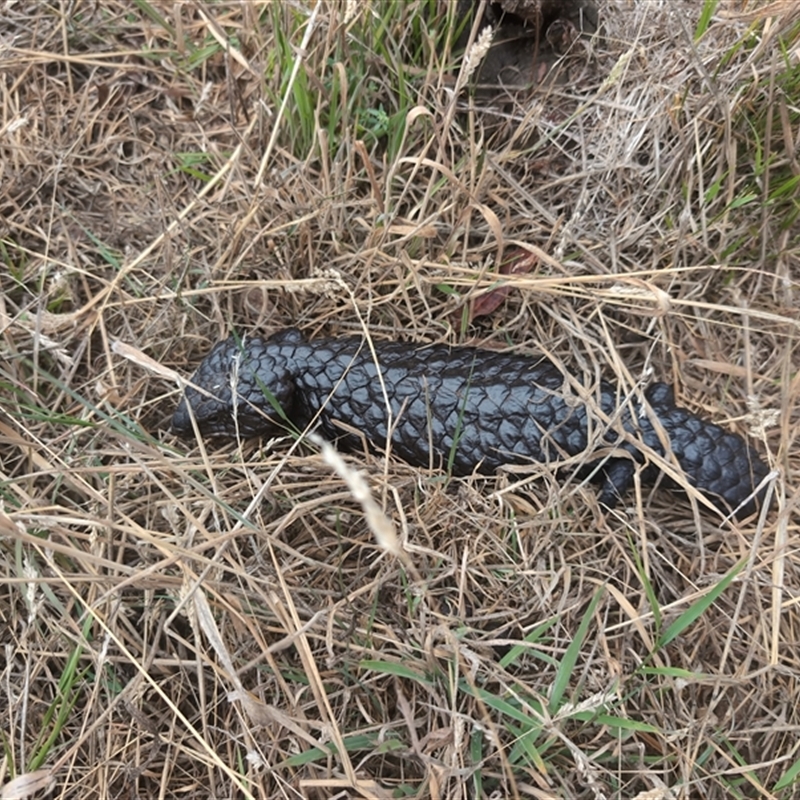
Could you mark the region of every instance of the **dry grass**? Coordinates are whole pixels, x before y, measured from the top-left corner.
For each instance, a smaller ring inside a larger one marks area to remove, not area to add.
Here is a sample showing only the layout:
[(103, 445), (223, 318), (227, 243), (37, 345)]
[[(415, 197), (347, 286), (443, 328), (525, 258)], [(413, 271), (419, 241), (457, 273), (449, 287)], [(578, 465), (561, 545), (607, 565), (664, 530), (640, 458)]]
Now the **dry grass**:
[[(800, 313), (800, 109), (800, 14), (795, 3), (604, 0), (605, 37), (567, 58), (568, 82), (543, 88), (527, 103), (488, 109), (459, 88), (458, 63), (442, 35), (448, 15), (424, 22), (435, 3), (235, 2), (7, 2), (0, 17), (0, 258), (0, 561), (0, 694), (2, 798), (52, 786), (57, 797), (418, 797), (657, 798), (790, 797), (800, 765), (800, 510)], [(775, 510), (764, 519), (734, 526), (645, 487), (614, 514), (602, 514), (591, 489), (557, 482), (547, 471), (527, 486), (510, 477), (453, 480), (378, 457), (348, 456), (345, 464), (365, 472), (377, 509), (364, 506), (314, 444), (216, 449), (179, 444), (167, 430), (179, 389), (169, 370), (185, 375), (222, 333), (291, 325), (312, 336), (369, 330), (372, 336), (541, 348), (581, 371), (598, 370), (630, 387), (655, 378), (674, 382), (681, 404), (753, 437), (777, 472)], [(469, 325), (463, 310), (494, 282), (493, 266), (521, 246), (540, 255), (536, 271), (508, 277), (515, 289), (497, 312)]]

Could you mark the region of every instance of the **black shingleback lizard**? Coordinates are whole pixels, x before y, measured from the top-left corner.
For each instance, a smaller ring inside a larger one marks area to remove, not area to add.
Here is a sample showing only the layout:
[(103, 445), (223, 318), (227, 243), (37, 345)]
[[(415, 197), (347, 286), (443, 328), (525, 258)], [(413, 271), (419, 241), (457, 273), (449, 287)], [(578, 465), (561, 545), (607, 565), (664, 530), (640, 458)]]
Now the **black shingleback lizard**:
[[(202, 436), (247, 437), (285, 432), (287, 420), (302, 431), (316, 416), (321, 434), (345, 449), (359, 449), (365, 439), (377, 448), (385, 447), (388, 427), (387, 400), (391, 411), (391, 452), (415, 466), (450, 467), (453, 474), (492, 473), (502, 466), (557, 461), (602, 449), (604, 455), (587, 459), (578, 474), (600, 484), (600, 502), (611, 508), (631, 486), (636, 468), (641, 465), (643, 483), (653, 483), (662, 471), (645, 455), (648, 448), (662, 457), (666, 452), (661, 436), (666, 436), (674, 459), (688, 482), (722, 510), (743, 519), (759, 509), (767, 489), (759, 486), (770, 470), (743, 438), (674, 405), (672, 388), (660, 382), (645, 391), (649, 409), (637, 402), (624, 402), (613, 385), (604, 381), (590, 391), (600, 415), (587, 410), (587, 401), (573, 381), (546, 358), (471, 348), (375, 341), (374, 353), (361, 337), (306, 341), (298, 329), (286, 329), (267, 338), (228, 339), (215, 345), (191, 378), (195, 388), (189, 386), (173, 417), (173, 430), (186, 437), (193, 434), (189, 403)], [(675, 488), (675, 481), (663, 475), (661, 484)], [(386, 395), (378, 379), (377, 357)], [(237, 398), (232, 397), (232, 380), (237, 386)]]

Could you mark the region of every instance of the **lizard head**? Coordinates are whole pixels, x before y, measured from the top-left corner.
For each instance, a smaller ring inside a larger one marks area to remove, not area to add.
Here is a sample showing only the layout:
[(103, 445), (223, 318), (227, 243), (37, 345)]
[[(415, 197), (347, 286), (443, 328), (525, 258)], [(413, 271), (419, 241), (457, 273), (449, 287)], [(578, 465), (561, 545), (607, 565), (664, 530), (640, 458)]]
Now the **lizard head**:
[(212, 436), (250, 438), (254, 436), (276, 434), (287, 427), (293, 386), (287, 363), (278, 342), (258, 338), (238, 339), (230, 337), (215, 346), (197, 368), (173, 416), (171, 429), (180, 436), (191, 437), (194, 432), (192, 416), (202, 437)]

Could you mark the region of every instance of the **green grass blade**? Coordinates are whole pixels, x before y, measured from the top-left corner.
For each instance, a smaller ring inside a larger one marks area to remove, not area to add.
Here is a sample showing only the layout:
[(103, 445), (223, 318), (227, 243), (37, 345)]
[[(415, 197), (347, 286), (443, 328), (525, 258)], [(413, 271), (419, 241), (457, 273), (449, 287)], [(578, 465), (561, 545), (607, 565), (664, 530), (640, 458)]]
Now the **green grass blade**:
[[(506, 668), (512, 664), (524, 653), (531, 653), (542, 660), (549, 664), (553, 665), (557, 662), (552, 656), (543, 652), (520, 644), (512, 646), (508, 652), (500, 659), (500, 666)], [(529, 644), (539, 641), (544, 633), (552, 627), (559, 617), (552, 617), (539, 625), (525, 636), (523, 641)]]
[(718, 4), (718, 0), (705, 0), (694, 34), (694, 41), (697, 42), (705, 33), (708, 29), (711, 20), (716, 10)]
[[(405, 751), (409, 746), (394, 735), (390, 734), (381, 742), (377, 734), (356, 734), (344, 739), (345, 750), (349, 753), (354, 752), (374, 750), (376, 754), (387, 753), (393, 751)], [(283, 761), (281, 767), (299, 767), (319, 761), (323, 761), (330, 758), (330, 752), (338, 752), (335, 743), (331, 741), (327, 743), (328, 751), (320, 747), (314, 747), (290, 757)]]
[(742, 560), (723, 579), (706, 594), (693, 604), (676, 619), (665, 631), (657, 642), (656, 649), (662, 648), (679, 636), (699, 619), (706, 610), (719, 598), (745, 566), (746, 562)]
[[(497, 696), (489, 691), (476, 687), (472, 687), (465, 681), (459, 681), (459, 689), (469, 696), (478, 698), (488, 707), (500, 712), (508, 717), (529, 727), (540, 727), (539, 722), (516, 704)], [(531, 698), (527, 698), (528, 703), (536, 714), (538, 713), (536, 701)]]
[(551, 689), (548, 707), (551, 714), (555, 713), (561, 705), (567, 688), (574, 672), (576, 664), (593, 616), (601, 597), (604, 592), (604, 587), (600, 586), (596, 591), (582, 619), (576, 634), (566, 651), (560, 663), (554, 680)]
[(797, 759), (773, 786), (771, 791), (777, 792), (786, 788), (795, 783), (800, 775), (800, 759)]
[(152, 21), (159, 25), (170, 34), (174, 41), (176, 37), (176, 32), (174, 27), (168, 23), (166, 19), (146, 0), (134, 0), (134, 4)]
[(663, 619), (657, 595), (647, 574), (644, 564), (636, 547), (631, 543), (631, 551), (635, 566), (644, 590), (649, 605), (653, 615), (656, 634), (656, 639), (661, 631)]
[(365, 660), (358, 663), (361, 668), (380, 673), (404, 678), (427, 685), (433, 685), (434, 682), (423, 674), (403, 664), (393, 662), (372, 660)]
[(707, 678), (706, 675), (681, 668), (675, 667), (649, 667), (645, 666), (638, 669), (638, 674), (646, 676), (675, 678), (693, 682), (696, 682)]
[[(469, 746), (470, 756), (470, 760), (473, 765), (481, 763), (483, 754), (484, 736), (482, 731), (478, 728), (474, 728), (470, 735), (470, 742)], [(484, 797), (482, 769), (476, 769), (472, 775), (473, 793), (474, 797)]]

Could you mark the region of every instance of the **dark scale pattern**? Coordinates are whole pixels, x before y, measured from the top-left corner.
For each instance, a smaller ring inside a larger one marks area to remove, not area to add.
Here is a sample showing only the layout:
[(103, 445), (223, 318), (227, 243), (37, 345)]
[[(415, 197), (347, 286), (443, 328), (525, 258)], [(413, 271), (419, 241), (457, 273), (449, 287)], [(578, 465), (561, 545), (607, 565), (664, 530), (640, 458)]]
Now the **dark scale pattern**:
[[(359, 338), (329, 339), (307, 342), (298, 331), (290, 328), (267, 339), (249, 337), (239, 343), (233, 337), (216, 345), (200, 366), (173, 417), (173, 430), (182, 435), (193, 435), (190, 404), (201, 436), (270, 435), (285, 430), (287, 420), (301, 431), (317, 419), (321, 434), (345, 449), (359, 449), (365, 441), (375, 448), (386, 449), (389, 424), (386, 399), (391, 412), (391, 453), (417, 466), (445, 467), (451, 457), (453, 474), (494, 473), (500, 466), (558, 462), (589, 451), (578, 474), (600, 483), (600, 501), (611, 508), (630, 486), (638, 464), (645, 482), (655, 481), (661, 471), (645, 457), (646, 448), (664, 456), (663, 437), (689, 482), (726, 513), (743, 503), (736, 516), (750, 516), (764, 500), (765, 488), (750, 497), (769, 470), (744, 439), (675, 406), (672, 389), (663, 383), (653, 384), (645, 393), (650, 408), (633, 413), (607, 381), (584, 391), (547, 359), (461, 347), (384, 342), (374, 344), (385, 389), (384, 395), (374, 357), (367, 343)], [(614, 446), (614, 455), (591, 460), (591, 452)], [(661, 482), (674, 488), (675, 483), (664, 475)]]

